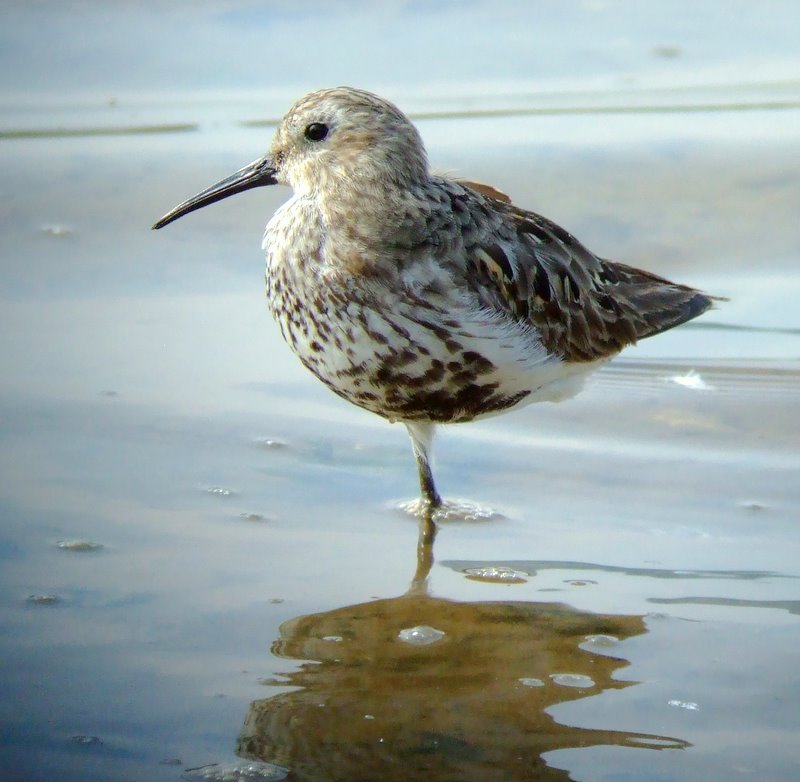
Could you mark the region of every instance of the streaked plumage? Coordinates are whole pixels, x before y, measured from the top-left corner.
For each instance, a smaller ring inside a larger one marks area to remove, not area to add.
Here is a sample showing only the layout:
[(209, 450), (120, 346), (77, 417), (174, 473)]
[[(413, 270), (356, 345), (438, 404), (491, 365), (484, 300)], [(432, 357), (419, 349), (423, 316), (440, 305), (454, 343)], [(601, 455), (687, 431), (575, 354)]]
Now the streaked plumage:
[(486, 185), (431, 175), (422, 142), (415, 128), (395, 106), (368, 92), (343, 87), (311, 93), (298, 101), (283, 118), (268, 155), (175, 208), (153, 227), (159, 228), (186, 213), (243, 189), (276, 183), (289, 184), (295, 192), (268, 223), (264, 237), (268, 303), (284, 337), (305, 366), (340, 396), (389, 420), (405, 422), (412, 438), (424, 497), (433, 506), (441, 503), (428, 464), (434, 424), (469, 421), (536, 401), (559, 401), (577, 393), (586, 375), (629, 345), (694, 318), (712, 305), (711, 297), (636, 268), (598, 258), (566, 231), (542, 216), (515, 207), (505, 195)]

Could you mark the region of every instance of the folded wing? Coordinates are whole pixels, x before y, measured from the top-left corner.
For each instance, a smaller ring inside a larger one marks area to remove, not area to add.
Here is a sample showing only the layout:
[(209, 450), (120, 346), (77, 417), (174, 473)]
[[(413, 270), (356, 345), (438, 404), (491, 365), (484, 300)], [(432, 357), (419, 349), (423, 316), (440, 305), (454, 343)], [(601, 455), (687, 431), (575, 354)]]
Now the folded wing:
[(461, 182), (504, 216), (502, 232), (495, 230), (466, 247), (468, 283), (483, 307), (503, 312), (536, 328), (546, 348), (572, 362), (587, 362), (609, 357), (641, 339), (660, 333), (696, 317), (712, 306), (714, 298), (688, 286), (677, 284), (649, 272), (599, 258), (561, 227), (540, 215), (517, 208), (508, 201), (492, 195), (492, 188)]

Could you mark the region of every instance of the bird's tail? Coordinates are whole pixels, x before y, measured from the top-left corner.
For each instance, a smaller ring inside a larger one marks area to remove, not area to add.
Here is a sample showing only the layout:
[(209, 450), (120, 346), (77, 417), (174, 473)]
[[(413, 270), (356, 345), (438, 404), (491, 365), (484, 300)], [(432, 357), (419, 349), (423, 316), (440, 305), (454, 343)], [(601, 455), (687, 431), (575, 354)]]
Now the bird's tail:
[(642, 339), (659, 334), (699, 316), (713, 306), (715, 302), (726, 300), (721, 297), (710, 296), (691, 287), (675, 283), (651, 273), (615, 262), (613, 267), (618, 279), (618, 291), (635, 309), (638, 316), (636, 324), (636, 340)]

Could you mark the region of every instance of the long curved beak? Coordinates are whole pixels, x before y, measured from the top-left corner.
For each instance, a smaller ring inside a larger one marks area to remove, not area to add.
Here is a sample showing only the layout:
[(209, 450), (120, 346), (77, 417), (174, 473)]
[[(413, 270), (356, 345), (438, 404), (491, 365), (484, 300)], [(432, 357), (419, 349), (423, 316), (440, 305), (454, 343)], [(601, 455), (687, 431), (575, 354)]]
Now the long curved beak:
[(276, 184), (276, 170), (270, 158), (264, 157), (250, 163), (232, 175), (222, 180), (183, 202), (159, 219), (151, 228), (159, 229), (187, 214), (207, 205), (252, 188)]

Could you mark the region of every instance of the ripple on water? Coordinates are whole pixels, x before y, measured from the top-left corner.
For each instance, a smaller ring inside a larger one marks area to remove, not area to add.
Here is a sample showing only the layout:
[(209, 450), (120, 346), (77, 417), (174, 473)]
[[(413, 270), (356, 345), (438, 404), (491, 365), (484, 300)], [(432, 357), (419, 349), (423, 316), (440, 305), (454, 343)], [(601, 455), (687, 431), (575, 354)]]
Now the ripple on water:
[(286, 768), (269, 763), (253, 761), (227, 765), (213, 764), (193, 769), (187, 769), (180, 777), (187, 782), (244, 782), (251, 780), (262, 782), (278, 782), (287, 778), (289, 772)]
[(669, 377), (668, 380), (673, 383), (685, 388), (696, 391), (709, 391), (714, 390), (714, 387), (706, 382), (699, 373), (692, 369), (681, 375), (674, 375)]
[(251, 512), (242, 512), (237, 516), (241, 519), (245, 521), (256, 523), (264, 522), (268, 520), (263, 514)]
[(633, 744), (652, 749), (662, 749), (666, 748), (683, 749), (687, 749), (687, 743), (678, 739), (672, 739), (663, 737), (651, 736), (630, 736), (627, 740)]
[(524, 686), (534, 688), (545, 687), (545, 682), (541, 679), (534, 677), (522, 677), (517, 680)]
[(57, 548), (67, 551), (76, 552), (94, 552), (102, 550), (104, 546), (98, 543), (84, 540), (79, 540), (64, 540), (56, 542)]
[(260, 437), (253, 440), (253, 445), (258, 448), (266, 450), (276, 451), (285, 449), (289, 447), (289, 445), (287, 441), (278, 438), (266, 437)]
[(405, 643), (417, 646), (423, 646), (435, 643), (445, 637), (445, 633), (435, 628), (428, 626), (417, 626), (409, 628), (404, 628), (398, 634), (398, 639)]
[(55, 223), (47, 223), (39, 226), (40, 233), (49, 236), (57, 238), (64, 238), (70, 236), (74, 233), (73, 229), (68, 225)]
[(62, 602), (62, 598), (55, 594), (33, 594), (27, 597), (27, 603), (35, 605), (41, 605), (45, 606), (58, 604)]
[[(465, 500), (446, 500), (433, 513), (432, 518), (437, 524), (446, 523), (474, 523), (498, 521), (507, 519), (502, 513), (486, 506)], [(396, 503), (394, 507), (398, 510), (419, 519), (425, 517), (429, 511), (425, 501), (418, 498), (410, 501), (403, 501)]]
[(743, 510), (752, 513), (759, 513), (764, 511), (767, 509), (767, 505), (761, 501), (751, 500), (743, 500), (736, 505)]

